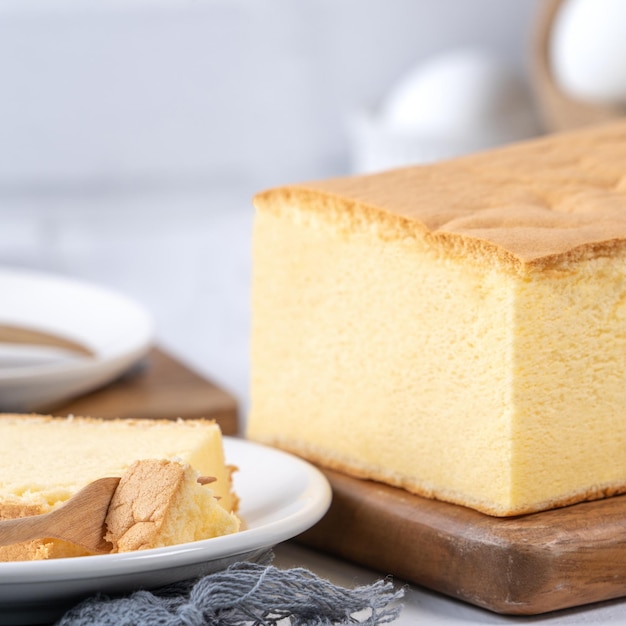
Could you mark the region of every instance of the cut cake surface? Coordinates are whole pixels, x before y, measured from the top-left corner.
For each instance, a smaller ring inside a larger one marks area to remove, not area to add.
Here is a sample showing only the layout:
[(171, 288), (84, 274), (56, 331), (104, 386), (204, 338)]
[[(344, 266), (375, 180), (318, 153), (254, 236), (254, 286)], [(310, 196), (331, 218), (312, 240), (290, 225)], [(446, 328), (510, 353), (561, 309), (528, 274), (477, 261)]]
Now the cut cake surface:
[(626, 235), (626, 123), (619, 123), (545, 138), (439, 164), (273, 189), (255, 198), (251, 410), (248, 423), (248, 437), (288, 449), (324, 465), (501, 516), (521, 514), (626, 491)]

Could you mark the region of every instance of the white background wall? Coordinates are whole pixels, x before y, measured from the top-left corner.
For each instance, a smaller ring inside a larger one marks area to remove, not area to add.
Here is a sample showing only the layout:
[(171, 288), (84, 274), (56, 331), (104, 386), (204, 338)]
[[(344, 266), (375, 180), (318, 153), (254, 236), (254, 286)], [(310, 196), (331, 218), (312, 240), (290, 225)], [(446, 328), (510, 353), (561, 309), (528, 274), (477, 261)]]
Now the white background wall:
[(114, 0), (88, 3), (83, 0), (1, 0), (0, 5), (0, 266), (24, 266), (67, 274), (109, 285), (138, 299), (154, 313), (159, 329), (159, 341), (228, 387), (246, 403), (250, 217), (252, 193), (271, 185), (344, 173), (350, 168), (347, 122), (357, 108), (375, 105), (407, 70), (430, 55), (461, 45), (481, 45), (526, 70), (537, 0)]
[(401, 75), (422, 58), (459, 45), (479, 44), (524, 67), (529, 50), (529, 32), (535, 12), (535, 0), (247, 0), (157, 1), (134, 0), (87, 3), (82, 0), (4, 0), (0, 5), (0, 194), (25, 193), (53, 187), (130, 185), (183, 187), (248, 182), (259, 185), (332, 173), (346, 168), (346, 118), (359, 106), (375, 104)]

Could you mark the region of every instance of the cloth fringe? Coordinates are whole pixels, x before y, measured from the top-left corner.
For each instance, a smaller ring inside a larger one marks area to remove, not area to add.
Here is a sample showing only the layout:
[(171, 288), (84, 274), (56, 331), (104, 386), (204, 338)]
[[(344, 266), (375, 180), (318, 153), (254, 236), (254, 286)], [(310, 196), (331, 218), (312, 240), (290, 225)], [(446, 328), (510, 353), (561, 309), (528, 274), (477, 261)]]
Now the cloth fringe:
[(403, 596), (404, 590), (395, 590), (390, 580), (380, 580), (370, 585), (349, 589), (338, 586), (302, 568), (282, 570), (270, 565), (272, 557), (271, 551), (258, 562), (238, 562), (223, 571), (213, 573), (196, 580), (173, 584), (156, 591), (137, 591), (127, 597), (115, 598), (100, 595), (87, 599), (69, 611), (57, 622), (58, 626), (275, 626), (279, 623), (292, 626), (334, 626), (353, 624), (372, 626), (388, 623), (397, 618), (401, 609), (399, 605), (389, 607)]

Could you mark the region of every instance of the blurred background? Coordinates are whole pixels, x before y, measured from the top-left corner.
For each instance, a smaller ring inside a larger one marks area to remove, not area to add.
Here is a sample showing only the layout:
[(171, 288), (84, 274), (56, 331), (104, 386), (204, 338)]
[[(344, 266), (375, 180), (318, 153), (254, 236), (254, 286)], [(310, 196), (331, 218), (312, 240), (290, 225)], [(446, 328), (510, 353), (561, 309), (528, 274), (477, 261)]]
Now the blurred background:
[(143, 304), (155, 316), (158, 343), (235, 394), (245, 409), (247, 403), (251, 204), (253, 193), (271, 186), (442, 158), (545, 132), (532, 91), (533, 38), (543, 0), (148, 0), (113, 0), (92, 4), (77, 0), (3, 0), (0, 4), (0, 267), (28, 267), (81, 278), (121, 291)]

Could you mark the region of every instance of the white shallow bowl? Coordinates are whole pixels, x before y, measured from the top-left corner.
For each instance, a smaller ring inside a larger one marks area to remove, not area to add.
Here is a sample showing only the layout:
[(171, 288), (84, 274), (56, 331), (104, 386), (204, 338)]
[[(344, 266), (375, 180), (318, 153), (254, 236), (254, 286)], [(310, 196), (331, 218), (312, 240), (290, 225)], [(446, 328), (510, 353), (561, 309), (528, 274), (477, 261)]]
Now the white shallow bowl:
[(148, 589), (200, 576), (223, 569), (237, 561), (257, 559), (271, 547), (304, 531), (317, 522), (327, 511), (331, 501), (331, 489), (324, 475), (309, 463), (287, 453), (240, 439), (224, 437), (226, 461), (239, 467), (234, 477), (236, 491), (240, 499), (240, 515), (247, 529), (231, 535), (170, 547), (127, 553), (31, 562), (0, 563), (0, 624), (8, 625), (49, 623), (57, 619), (69, 608), (85, 597), (97, 593), (129, 593), (137, 589)]
[(145, 355), (152, 344), (154, 333), (153, 322), (150, 315), (136, 303), (128, 298), (103, 288), (68, 278), (24, 270), (0, 269), (0, 325), (18, 326), (59, 336), (85, 346), (94, 356), (86, 356), (24, 346), (0, 345), (0, 398), (0, 411), (26, 412), (59, 402), (97, 388), (113, 380)]

